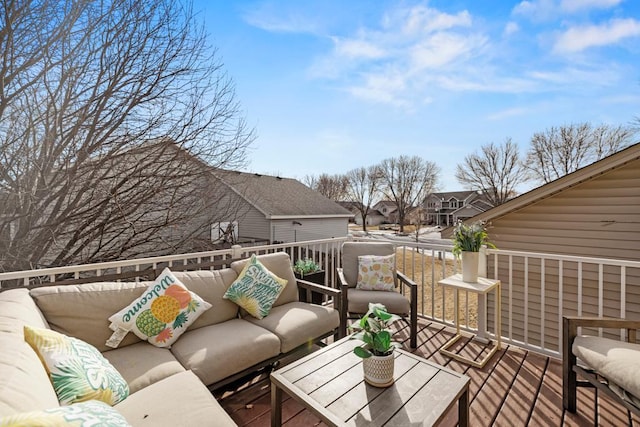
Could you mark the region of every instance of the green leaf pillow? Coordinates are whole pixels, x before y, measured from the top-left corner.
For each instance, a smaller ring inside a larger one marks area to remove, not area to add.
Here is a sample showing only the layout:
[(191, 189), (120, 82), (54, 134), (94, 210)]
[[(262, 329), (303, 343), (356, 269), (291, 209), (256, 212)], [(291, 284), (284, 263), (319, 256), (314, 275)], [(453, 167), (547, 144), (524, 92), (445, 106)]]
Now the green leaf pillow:
[(158, 278), (147, 288), (143, 294), (129, 305), (110, 317), (111, 329), (115, 331), (111, 338), (107, 341), (106, 346), (116, 347), (127, 332), (131, 331), (139, 337), (158, 347), (170, 347), (202, 313), (212, 306), (196, 294), (188, 290), (184, 284), (177, 279), (169, 269), (165, 268)]
[(268, 315), (273, 305), (287, 284), (287, 280), (280, 278), (270, 271), (257, 259), (253, 254), (251, 258), (247, 263), (237, 278), (226, 291), (223, 297), (232, 301), (244, 309), (252, 316), (258, 319), (262, 319)]
[(92, 400), (85, 402), (39, 411), (34, 411), (16, 414), (0, 418), (0, 426), (5, 427), (94, 427), (98, 426), (103, 427), (130, 427), (125, 418), (116, 410), (110, 406), (100, 401)]
[(120, 374), (96, 348), (85, 342), (75, 338), (66, 336), (53, 330), (33, 328), (24, 325), (24, 333), (25, 341), (36, 351), (50, 378), (60, 403), (64, 405), (91, 400), (98, 400), (113, 405), (125, 399), (129, 394), (128, 384)]

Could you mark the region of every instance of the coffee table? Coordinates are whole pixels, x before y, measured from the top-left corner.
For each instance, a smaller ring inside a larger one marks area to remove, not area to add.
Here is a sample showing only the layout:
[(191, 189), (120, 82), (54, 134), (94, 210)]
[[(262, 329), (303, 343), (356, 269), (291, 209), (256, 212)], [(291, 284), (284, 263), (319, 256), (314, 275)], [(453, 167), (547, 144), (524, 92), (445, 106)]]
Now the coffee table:
[(470, 379), (466, 376), (447, 369), (403, 350), (396, 350), (394, 384), (387, 388), (376, 388), (366, 383), (363, 378), (362, 360), (353, 353), (353, 348), (362, 342), (347, 337), (271, 373), (271, 426), (280, 426), (282, 422), (282, 400), (283, 392), (288, 394), (330, 426), (396, 426), (417, 425), (430, 426), (440, 422), (457, 401), (460, 426), (468, 426), (469, 383)]

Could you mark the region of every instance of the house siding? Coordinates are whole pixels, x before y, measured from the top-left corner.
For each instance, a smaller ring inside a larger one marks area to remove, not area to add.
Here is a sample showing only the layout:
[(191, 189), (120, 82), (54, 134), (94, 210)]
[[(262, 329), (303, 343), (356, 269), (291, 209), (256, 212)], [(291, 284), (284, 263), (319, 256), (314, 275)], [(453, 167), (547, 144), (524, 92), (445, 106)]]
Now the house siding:
[(493, 242), (501, 249), (507, 249), (621, 259), (640, 260), (640, 212), (640, 159), (620, 168), (568, 189), (532, 205), (499, 218), (491, 220), (490, 235)]
[[(561, 191), (533, 204), (491, 219), (489, 231), (491, 240), (499, 249), (640, 261), (640, 160), (636, 159), (623, 166)], [(503, 309), (502, 318), (503, 331), (511, 330), (513, 339), (525, 341), (525, 332), (521, 325), (529, 324), (526, 338), (528, 342), (559, 350), (559, 320), (561, 315), (582, 315), (619, 317), (640, 318), (640, 269), (626, 268), (625, 294), (621, 297), (621, 268), (613, 266), (600, 267), (596, 264), (582, 263), (582, 277), (579, 281), (577, 262), (562, 262), (562, 289), (559, 280), (560, 261), (545, 260), (544, 277), (540, 259), (529, 258), (526, 265), (523, 257), (498, 256), (498, 277), (502, 282), (502, 303), (504, 309), (512, 301), (511, 313)], [(491, 329), (494, 304), (490, 296), (488, 318)], [(494, 257), (489, 257), (489, 271), (494, 272)], [(600, 292), (603, 297), (602, 308), (598, 303)], [(582, 311), (578, 310), (578, 299), (582, 299)], [(509, 261), (513, 266), (509, 277)], [(562, 291), (562, 307), (558, 306)]]
[[(271, 225), (273, 240), (281, 242), (290, 242), (323, 239), (337, 237), (345, 237), (348, 233), (348, 218), (305, 218), (295, 219), (272, 220)], [(301, 225), (292, 225), (293, 221), (298, 221)]]

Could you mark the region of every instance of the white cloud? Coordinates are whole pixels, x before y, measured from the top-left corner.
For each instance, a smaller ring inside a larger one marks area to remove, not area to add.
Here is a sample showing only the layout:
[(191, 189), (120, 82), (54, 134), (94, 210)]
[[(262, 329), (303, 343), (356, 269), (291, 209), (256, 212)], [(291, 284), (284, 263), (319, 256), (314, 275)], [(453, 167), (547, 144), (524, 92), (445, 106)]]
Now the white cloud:
[(332, 38), (334, 42), (336, 55), (348, 58), (363, 58), (374, 59), (384, 57), (386, 54), (384, 48), (366, 40), (354, 39), (351, 40), (334, 37)]
[(561, 0), (561, 8), (568, 12), (575, 12), (580, 10), (591, 9), (607, 9), (616, 6), (622, 2), (622, 0)]
[(513, 34), (518, 32), (520, 29), (519, 25), (515, 22), (511, 21), (506, 24), (506, 25), (503, 31), (503, 35), (505, 36), (509, 36)]
[(451, 14), (424, 6), (418, 6), (411, 8), (397, 8), (387, 12), (378, 27), (360, 28), (353, 36), (332, 37), (334, 48), (330, 54), (316, 60), (310, 72), (312, 76), (343, 80), (346, 91), (359, 98), (409, 109), (416, 103), (430, 103), (432, 98), (423, 92), (428, 82), (433, 82), (440, 73), (448, 73), (480, 57), (486, 50), (489, 38), (473, 30), (473, 18), (467, 10)]
[(636, 37), (640, 37), (640, 21), (630, 18), (626, 19), (618, 19), (612, 20), (605, 24), (597, 25), (578, 26), (570, 28), (559, 36), (553, 48), (554, 53), (569, 53), (582, 51), (591, 47), (615, 44), (625, 38)]
[(550, 19), (557, 16), (557, 5), (554, 0), (523, 0), (512, 9), (512, 14), (516, 15), (520, 15), (535, 21), (541, 21)]

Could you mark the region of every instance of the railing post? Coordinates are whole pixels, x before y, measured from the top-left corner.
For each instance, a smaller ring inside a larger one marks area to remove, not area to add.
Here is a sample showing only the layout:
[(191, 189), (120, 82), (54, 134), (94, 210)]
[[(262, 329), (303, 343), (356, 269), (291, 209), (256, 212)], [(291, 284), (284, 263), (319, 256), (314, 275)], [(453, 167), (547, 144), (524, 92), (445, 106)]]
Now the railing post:
[[(478, 312), (477, 315), (478, 322), (477, 327), (478, 329), (476, 339), (482, 342), (488, 342), (487, 335), (487, 293), (477, 295), (478, 300), (477, 307)], [(479, 254), (478, 276), (487, 278), (487, 257), (486, 246), (481, 246)]]
[(240, 245), (233, 245), (231, 246), (232, 254), (232, 259), (237, 259), (241, 258), (242, 254), (242, 246)]

